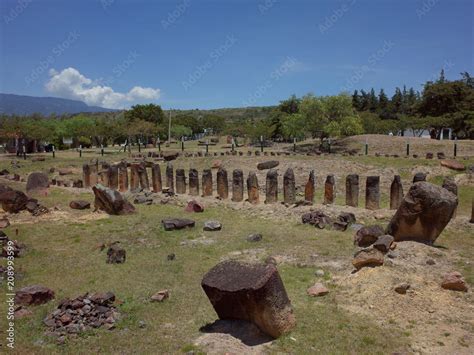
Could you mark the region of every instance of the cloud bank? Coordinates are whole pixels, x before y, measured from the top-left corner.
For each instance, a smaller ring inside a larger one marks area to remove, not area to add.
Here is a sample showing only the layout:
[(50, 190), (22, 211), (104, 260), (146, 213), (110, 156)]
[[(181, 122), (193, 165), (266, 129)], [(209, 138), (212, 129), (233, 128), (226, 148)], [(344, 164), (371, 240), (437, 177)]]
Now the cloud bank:
[(59, 72), (52, 68), (49, 73), (50, 78), (45, 85), (46, 90), (51, 93), (63, 98), (74, 99), (83, 101), (87, 104), (93, 106), (98, 106), (115, 109), (120, 109), (128, 107), (139, 102), (157, 100), (160, 96), (160, 89), (147, 88), (138, 86), (134, 87), (126, 93), (115, 92), (110, 86), (100, 85), (98, 82), (84, 76), (75, 68), (69, 67)]

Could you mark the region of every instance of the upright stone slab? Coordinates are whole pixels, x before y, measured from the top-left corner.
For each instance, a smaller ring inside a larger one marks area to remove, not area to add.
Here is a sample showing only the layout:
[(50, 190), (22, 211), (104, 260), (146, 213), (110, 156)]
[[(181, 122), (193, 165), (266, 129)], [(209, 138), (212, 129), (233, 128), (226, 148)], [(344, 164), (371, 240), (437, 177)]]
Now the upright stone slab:
[(402, 202), (403, 198), (403, 187), (401, 182), (401, 178), (399, 175), (395, 175), (390, 188), (390, 210), (394, 210), (398, 209)]
[(139, 172), (139, 164), (135, 163), (132, 163), (130, 166), (130, 173), (131, 171), (130, 178), (130, 190), (133, 191), (138, 190), (140, 181)]
[(174, 176), (173, 167), (171, 163), (169, 161), (166, 168), (166, 178), (167, 186), (169, 189), (169, 190), (174, 192)]
[[(458, 194), (458, 187), (453, 178), (454, 177), (446, 177), (443, 182), (442, 187), (454, 194), (457, 198)], [(456, 217), (457, 208), (456, 208), (453, 213), (452, 219)]]
[(202, 195), (203, 197), (212, 196), (213, 192), (213, 187), (212, 170), (210, 169), (204, 169), (202, 175)]
[(224, 261), (212, 268), (203, 278), (201, 285), (220, 319), (239, 319), (252, 322), (264, 332), (272, 337), (276, 338), (290, 331), (296, 324), (291, 304), (277, 269), (273, 264), (260, 264), (252, 265), (234, 261)]
[(284, 202), (287, 204), (292, 204), (296, 202), (295, 182), (295, 178), (294, 174), (293, 169), (290, 168), (285, 172), (283, 180), (283, 184)]
[(335, 179), (334, 175), (328, 175), (325, 182), (324, 200), (324, 204), (333, 204), (335, 199)]
[(267, 204), (276, 203), (278, 200), (278, 174), (277, 170), (273, 169), (271, 169), (267, 172), (266, 179), (266, 196), (265, 203)]
[(152, 176), (152, 186), (153, 190), (155, 193), (163, 191), (162, 190), (162, 182), (161, 169), (159, 164), (155, 163), (153, 163), (151, 168)]
[(97, 184), (97, 168), (95, 164), (84, 164), (83, 167), (83, 177), (84, 185), (87, 189), (88, 188)]
[(118, 182), (118, 166), (116, 165), (110, 165), (107, 171), (108, 176), (109, 188), (114, 190), (118, 190), (119, 185)]
[(305, 201), (307, 202), (314, 203), (315, 183), (315, 179), (314, 170), (311, 170), (308, 180), (305, 186)]
[(147, 171), (146, 164), (145, 162), (141, 162), (138, 167), (138, 171), (139, 177), (140, 186), (142, 189), (146, 189), (149, 190), (149, 180)]
[(217, 172), (217, 190), (218, 196), (222, 199), (227, 199), (228, 197), (228, 189), (229, 191), (228, 184), (228, 177), (226, 169), (220, 167)]
[(452, 193), (441, 187), (425, 182), (419, 182), (413, 184), (408, 192), (404, 197), (402, 203), (393, 217), (387, 228), (387, 234), (392, 235), (396, 241), (412, 240), (428, 244), (432, 244), (440, 234), (451, 219), (458, 202), (457, 197)]
[(366, 179), (366, 192), (365, 197), (366, 195), (365, 203), (366, 209), (373, 210), (379, 209), (380, 207), (380, 193), (379, 189), (380, 185), (380, 177), (378, 176), (368, 176)]
[(120, 192), (124, 192), (128, 190), (129, 186), (128, 171), (127, 163), (125, 162), (121, 162), (118, 166), (118, 175), (119, 190)]
[(92, 187), (98, 183), (98, 164), (91, 164), (89, 165), (90, 173), (90, 183)]
[(354, 207), (358, 207), (359, 193), (359, 176), (356, 174), (351, 174), (346, 177), (346, 205), (349, 206)]
[(240, 202), (243, 201), (244, 189), (244, 181), (243, 174), (242, 170), (238, 169), (233, 170), (232, 187), (232, 201), (236, 202)]
[(49, 180), (47, 174), (42, 172), (34, 172), (30, 174), (29, 173), (27, 181), (26, 188), (27, 193), (34, 192), (32, 191), (41, 192), (46, 191), (49, 187)]
[(189, 194), (192, 196), (198, 196), (199, 194), (199, 178), (198, 171), (195, 169), (190, 169), (189, 172)]
[(176, 193), (179, 194), (185, 194), (186, 192), (186, 181), (185, 170), (183, 169), (177, 169), (176, 172)]
[(258, 204), (259, 202), (259, 189), (258, 180), (257, 176), (255, 172), (249, 172), (248, 178), (247, 179), (247, 183), (248, 201), (253, 204)]

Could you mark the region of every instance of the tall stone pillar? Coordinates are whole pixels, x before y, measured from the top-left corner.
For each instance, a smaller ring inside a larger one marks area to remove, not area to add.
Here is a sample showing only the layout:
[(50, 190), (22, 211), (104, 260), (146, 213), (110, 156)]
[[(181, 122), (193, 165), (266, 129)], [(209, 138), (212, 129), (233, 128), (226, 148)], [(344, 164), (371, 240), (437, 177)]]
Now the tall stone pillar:
[(198, 196), (199, 194), (199, 178), (198, 171), (195, 169), (190, 169), (189, 172), (189, 194), (193, 196)]
[(366, 202), (365, 200), (366, 209), (373, 210), (379, 209), (380, 207), (380, 193), (379, 189), (380, 181), (380, 177), (378, 176), (368, 176), (366, 180)]
[(145, 162), (141, 162), (139, 165), (138, 169), (140, 186), (143, 189), (149, 189), (149, 180), (147, 171), (146, 164)]
[(276, 203), (278, 200), (278, 174), (277, 170), (273, 169), (271, 169), (267, 172), (266, 181), (266, 196), (265, 203), (267, 204)]
[(296, 202), (295, 179), (295, 178), (293, 170), (294, 169), (288, 168), (284, 175), (283, 184), (284, 202), (287, 204), (292, 204)]
[(169, 190), (174, 192), (174, 176), (173, 167), (171, 163), (169, 161), (166, 168), (166, 176), (167, 186)]
[(118, 167), (119, 172), (119, 188), (120, 192), (124, 192), (128, 190), (129, 186), (128, 171), (126, 162), (121, 162)]
[(130, 173), (131, 171), (130, 178), (130, 190), (133, 191), (138, 190), (140, 181), (139, 174), (139, 164), (137, 163), (132, 163), (130, 166)]
[(249, 172), (249, 174), (247, 180), (248, 201), (253, 204), (258, 204), (259, 202), (259, 189), (258, 180), (257, 176), (255, 172)]
[(88, 164), (83, 164), (83, 175), (84, 187), (87, 188), (91, 187), (91, 166)]
[(108, 169), (107, 174), (108, 172), (108, 176), (109, 188), (110, 188), (114, 190), (118, 190), (118, 166), (116, 165), (111, 165)]
[(222, 168), (219, 168), (217, 172), (217, 190), (218, 196), (222, 199), (227, 199), (228, 197), (228, 177), (226, 169)]
[(395, 175), (390, 187), (390, 209), (393, 210), (397, 210), (401, 204), (402, 203), (404, 194), (403, 193), (403, 187), (401, 182), (401, 178), (399, 175)]
[(162, 190), (162, 182), (161, 169), (159, 164), (153, 162), (151, 170), (152, 174), (152, 184), (153, 190), (155, 193), (163, 191)]
[(202, 196), (204, 197), (208, 196), (212, 196), (213, 192), (213, 184), (212, 173), (211, 169), (204, 169), (202, 175)]
[(232, 201), (236, 202), (240, 202), (243, 201), (244, 179), (242, 170), (238, 169), (233, 170), (232, 189)]
[(334, 175), (328, 175), (325, 182), (324, 200), (324, 204), (333, 204), (335, 200), (335, 179)]
[(305, 201), (307, 202), (314, 203), (315, 185), (315, 179), (314, 170), (311, 170), (309, 176), (308, 180), (305, 186)]
[(185, 194), (186, 192), (186, 183), (185, 170), (183, 169), (176, 169), (176, 193), (179, 194)]
[(347, 206), (358, 207), (359, 189), (359, 176), (356, 174), (351, 174), (346, 177), (346, 204)]

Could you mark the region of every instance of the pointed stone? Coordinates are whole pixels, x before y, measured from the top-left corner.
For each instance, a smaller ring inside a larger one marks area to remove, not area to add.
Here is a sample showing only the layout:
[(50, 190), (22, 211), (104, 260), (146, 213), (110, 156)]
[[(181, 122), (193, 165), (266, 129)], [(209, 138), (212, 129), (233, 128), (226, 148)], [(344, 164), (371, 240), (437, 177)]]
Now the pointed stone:
[(267, 204), (276, 203), (278, 200), (278, 174), (277, 170), (273, 169), (271, 169), (267, 172), (266, 181), (266, 196), (265, 203)]
[(162, 182), (161, 169), (159, 164), (153, 163), (151, 168), (152, 176), (152, 186), (153, 190), (155, 193), (163, 191), (162, 190)]
[(293, 169), (290, 168), (285, 172), (283, 180), (283, 184), (284, 202), (287, 204), (291, 204), (295, 203), (296, 199), (295, 184), (295, 178), (294, 174)]
[(255, 172), (249, 172), (248, 178), (247, 179), (247, 183), (248, 201), (253, 204), (258, 204), (259, 202), (259, 189), (258, 180), (257, 176)]
[(314, 170), (311, 170), (308, 180), (305, 186), (305, 201), (307, 202), (314, 203), (315, 183), (315, 179)]
[(356, 174), (351, 174), (346, 177), (346, 204), (347, 206), (358, 207), (359, 193), (359, 176)]
[(390, 209), (393, 210), (397, 210), (400, 205), (403, 199), (403, 187), (401, 182), (401, 178), (399, 175), (395, 175), (390, 188)]
[(236, 202), (240, 202), (243, 201), (244, 187), (244, 181), (243, 174), (242, 170), (238, 169), (233, 170), (232, 191), (232, 201)]
[(333, 204), (335, 200), (335, 179), (334, 175), (328, 175), (325, 182), (324, 202), (324, 204)]

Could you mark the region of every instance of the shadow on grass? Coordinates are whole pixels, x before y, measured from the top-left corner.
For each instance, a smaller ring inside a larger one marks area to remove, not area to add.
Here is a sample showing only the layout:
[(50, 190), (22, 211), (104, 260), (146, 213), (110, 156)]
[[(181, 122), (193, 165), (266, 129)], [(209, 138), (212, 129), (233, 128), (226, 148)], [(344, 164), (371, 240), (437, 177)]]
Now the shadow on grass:
[(204, 333), (221, 333), (230, 335), (238, 339), (243, 343), (248, 346), (255, 346), (270, 342), (274, 340), (273, 338), (267, 335), (260, 330), (257, 326), (250, 322), (242, 320), (216, 320), (215, 322), (207, 324), (200, 328), (200, 331)]

